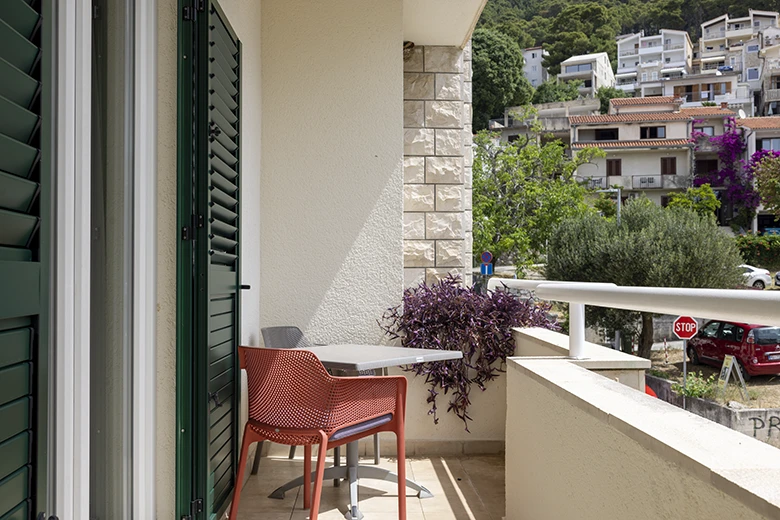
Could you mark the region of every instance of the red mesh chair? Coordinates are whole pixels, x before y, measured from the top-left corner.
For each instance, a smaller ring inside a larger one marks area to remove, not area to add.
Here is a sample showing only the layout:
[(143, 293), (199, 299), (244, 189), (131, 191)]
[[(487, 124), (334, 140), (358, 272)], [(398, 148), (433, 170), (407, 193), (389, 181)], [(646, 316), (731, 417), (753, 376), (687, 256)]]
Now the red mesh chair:
[[(245, 428), (235, 488), (229, 518), (236, 520), (249, 447), (252, 443), (265, 440), (293, 446), (304, 445), (304, 509), (311, 508), (310, 520), (317, 520), (322, 487), (326, 450), (384, 431), (395, 432), (397, 440), (399, 519), (406, 520), (406, 489), (404, 435), (404, 419), (407, 381), (403, 376), (388, 376), (349, 378), (331, 376), (313, 353), (305, 350), (297, 350), (239, 347), (240, 367), (246, 369), (248, 378), (249, 419)], [(311, 486), (311, 453), (313, 444), (319, 444), (313, 495)]]

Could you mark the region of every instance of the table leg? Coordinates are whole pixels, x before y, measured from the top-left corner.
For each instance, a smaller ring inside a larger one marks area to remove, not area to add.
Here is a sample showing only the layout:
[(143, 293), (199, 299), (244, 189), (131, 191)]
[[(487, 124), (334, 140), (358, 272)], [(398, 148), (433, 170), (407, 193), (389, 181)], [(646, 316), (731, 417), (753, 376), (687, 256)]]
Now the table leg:
[[(283, 499), (287, 491), (303, 485), (303, 477), (301, 476), (286, 483), (273, 491), (268, 498)], [(330, 479), (343, 479), (348, 477), (347, 467), (343, 466), (325, 468), (323, 480)], [(312, 472), (310, 477), (313, 481), (316, 477), (316, 472)]]
[(358, 445), (358, 441), (347, 443), (346, 456), (347, 461), (346, 465), (348, 469), (349, 497), (349, 510), (345, 517), (348, 520), (359, 520), (364, 517), (358, 508), (358, 470), (359, 472), (358, 464), (359, 460)]

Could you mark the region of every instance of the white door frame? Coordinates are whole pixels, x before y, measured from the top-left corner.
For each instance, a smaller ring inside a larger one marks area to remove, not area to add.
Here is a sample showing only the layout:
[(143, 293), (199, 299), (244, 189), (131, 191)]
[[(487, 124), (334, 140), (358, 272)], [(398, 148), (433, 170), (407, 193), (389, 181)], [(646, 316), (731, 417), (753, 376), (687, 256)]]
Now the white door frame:
[[(50, 444), (50, 495), (47, 509), (61, 520), (81, 520), (89, 518), (90, 489), (90, 368), (91, 148), (92, 4), (91, 0), (60, 0), (53, 2), (55, 55), (54, 60), (54, 174), (53, 315), (52, 382)], [(133, 174), (132, 333), (131, 437), (132, 447), (132, 510), (134, 519), (155, 519), (155, 469), (156, 349), (156, 198), (157, 135), (156, 102), (157, 0), (126, 0), (135, 16), (133, 59), (134, 81)]]
[(54, 438), (53, 495), (52, 511), (62, 520), (89, 518), (90, 394), (90, 311), (91, 189), (91, 2), (87, 0), (65, 0), (54, 3), (55, 15), (55, 113), (54, 162), (55, 171), (54, 218), (54, 331), (53, 338), (54, 414), (54, 425), (50, 430)]

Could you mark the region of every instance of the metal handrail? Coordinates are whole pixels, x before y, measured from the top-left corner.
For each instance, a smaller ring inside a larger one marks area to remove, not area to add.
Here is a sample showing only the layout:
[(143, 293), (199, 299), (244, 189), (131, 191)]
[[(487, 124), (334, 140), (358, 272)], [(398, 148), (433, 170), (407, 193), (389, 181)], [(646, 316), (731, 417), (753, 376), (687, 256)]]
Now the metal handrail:
[(536, 295), (543, 299), (654, 313), (667, 314), (689, 315), (702, 318), (734, 321), (746, 323), (759, 323), (765, 325), (780, 326), (780, 293), (732, 289), (707, 289), (607, 286), (601, 285), (565, 284), (543, 283), (537, 284)]

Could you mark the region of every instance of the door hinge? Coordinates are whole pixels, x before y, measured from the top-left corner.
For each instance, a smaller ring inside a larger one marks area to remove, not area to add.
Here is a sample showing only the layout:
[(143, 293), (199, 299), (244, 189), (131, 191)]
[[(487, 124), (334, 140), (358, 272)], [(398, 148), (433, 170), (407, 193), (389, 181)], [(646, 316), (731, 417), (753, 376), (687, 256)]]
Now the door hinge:
[(190, 6), (187, 6), (183, 7), (183, 20), (186, 21), (194, 21), (195, 17), (195, 8)]
[(180, 520), (192, 520), (199, 514), (203, 512), (203, 499), (197, 499), (190, 502), (190, 510), (189, 514), (182, 516)]
[(192, 215), (191, 224), (182, 228), (181, 239), (185, 241), (191, 240), (195, 240), (196, 232), (195, 230), (199, 228), (203, 228), (205, 224), (204, 217), (203, 215)]

